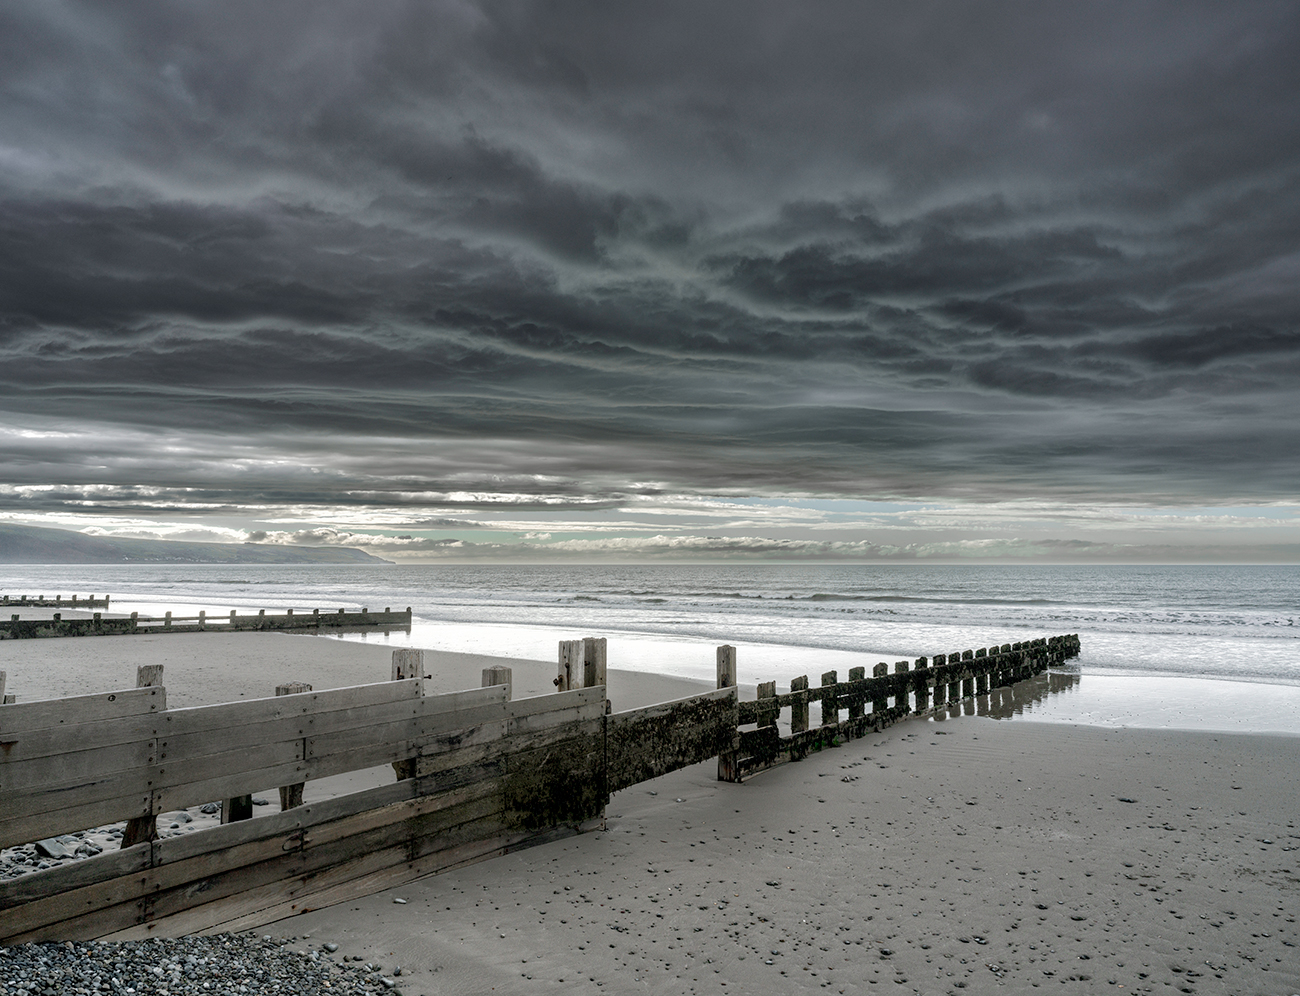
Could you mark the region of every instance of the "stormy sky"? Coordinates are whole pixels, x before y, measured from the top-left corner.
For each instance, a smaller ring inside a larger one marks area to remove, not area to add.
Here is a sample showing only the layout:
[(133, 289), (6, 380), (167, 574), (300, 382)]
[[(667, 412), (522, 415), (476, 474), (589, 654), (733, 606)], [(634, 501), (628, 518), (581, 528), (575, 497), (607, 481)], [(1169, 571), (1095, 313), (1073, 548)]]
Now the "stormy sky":
[(1294, 3), (525, 3), (8, 2), (0, 6), (0, 517), (103, 534), (356, 545), (395, 559), (778, 558), (1300, 559), (1300, 10)]

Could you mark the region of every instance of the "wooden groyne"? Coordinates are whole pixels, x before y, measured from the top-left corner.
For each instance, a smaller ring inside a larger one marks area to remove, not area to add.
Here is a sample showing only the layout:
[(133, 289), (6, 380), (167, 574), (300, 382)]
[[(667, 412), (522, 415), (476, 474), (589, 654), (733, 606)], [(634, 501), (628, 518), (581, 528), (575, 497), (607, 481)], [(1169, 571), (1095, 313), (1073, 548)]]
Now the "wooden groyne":
[(365, 628), (386, 627), (410, 629), (413, 610), (408, 607), (400, 612), (386, 608), (381, 612), (363, 608), (358, 611), (323, 611), (316, 609), (310, 612), (269, 614), (264, 610), (254, 613), (231, 611), (228, 615), (208, 615), (203, 610), (195, 616), (175, 616), (169, 611), (162, 617), (140, 616), (136, 611), (127, 616), (106, 618), (97, 611), (91, 618), (79, 617), (64, 619), (58, 611), (50, 618), (24, 620), (15, 612), (8, 621), (0, 621), (0, 639), (125, 635), (164, 632), (219, 632), (281, 630), (306, 630), (328, 628)]
[[(0, 706), (0, 848), (126, 820), (121, 849), (0, 881), (0, 945), (40, 940), (124, 939), (251, 928), (286, 916), (353, 899), (446, 869), (601, 827), (610, 792), (716, 757), (719, 780), (734, 781), (815, 750), (1034, 674), (1079, 652), (1077, 635), (921, 660), (891, 674), (853, 675), (843, 684), (829, 671), (817, 689), (798, 679), (783, 696), (768, 682), (751, 702), (737, 697), (735, 647), (717, 648), (718, 689), (641, 709), (613, 712), (606, 697), (606, 641), (592, 638), (561, 643), (556, 693), (514, 700), (509, 667), (484, 669), (481, 688), (429, 695), (420, 650), (395, 650), (390, 681), (317, 692), (302, 684), (282, 685), (272, 698), (169, 710), (161, 665), (140, 668), (136, 689)], [(306, 782), (390, 764), (397, 781), (338, 797), (303, 804)], [(159, 839), (157, 816), (220, 799), (222, 825)], [(279, 788), (281, 812), (252, 820), (251, 794)], [(789, 734), (780, 734), (780, 710), (790, 708)], [(811, 727), (807, 707), (816, 703), (822, 721)]]
[[(1073, 634), (896, 662), (891, 674), (888, 663), (876, 664), (869, 679), (862, 667), (850, 669), (847, 681), (840, 682), (836, 671), (822, 673), (820, 686), (810, 687), (807, 675), (792, 679), (789, 693), (777, 695), (775, 681), (759, 684), (755, 700), (738, 703), (739, 742), (734, 754), (719, 758), (719, 779), (735, 781), (774, 765), (806, 757), (808, 753), (874, 732), (910, 716), (928, 714), (1038, 675), (1080, 653), (1079, 635)], [(719, 648), (718, 687), (734, 684), (734, 648)], [(819, 705), (820, 723), (810, 726), (810, 704)], [(779, 723), (783, 710), (789, 710), (786, 724)], [(731, 652), (731, 661), (724, 660), (726, 650)]]
[(98, 599), (93, 594), (83, 597), (72, 595), (66, 599), (61, 595), (56, 595), (49, 599), (46, 595), (29, 596), (31, 595), (13, 596), (5, 594), (0, 596), (0, 605), (49, 608), (68, 608), (91, 609), (96, 608), (109, 609), (111, 596), (105, 595), (102, 599)]

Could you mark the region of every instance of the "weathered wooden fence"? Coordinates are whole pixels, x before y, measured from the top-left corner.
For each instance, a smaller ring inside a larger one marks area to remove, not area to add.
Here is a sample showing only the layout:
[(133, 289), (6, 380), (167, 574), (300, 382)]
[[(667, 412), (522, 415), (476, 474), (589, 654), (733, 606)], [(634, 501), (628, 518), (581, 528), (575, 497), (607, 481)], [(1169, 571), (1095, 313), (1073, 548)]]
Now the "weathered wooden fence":
[[(612, 714), (605, 693), (605, 640), (562, 642), (556, 693), (513, 701), (509, 668), (487, 668), (481, 689), (426, 696), (420, 650), (394, 651), (392, 681), (317, 692), (306, 686), (282, 685), (275, 698), (168, 710), (160, 665), (141, 669), (137, 689), (0, 706), (0, 848), (126, 820), (122, 849), (0, 882), (0, 945), (47, 939), (128, 938), (253, 927), (285, 916), (355, 898), (452, 867), (599, 827), (610, 792), (717, 756), (719, 779), (733, 780), (913, 714), (1038, 672), (1079, 652), (1074, 636), (920, 661), (869, 679), (854, 673), (842, 684), (830, 671), (817, 689), (796, 678), (791, 693), (777, 696), (773, 683), (760, 686), (758, 700), (740, 702), (736, 692), (736, 648), (719, 647), (717, 690), (671, 702)], [(303, 784), (313, 780), (391, 763), (398, 781), (326, 800), (303, 803)], [(223, 799), (223, 825), (159, 840), (154, 822), (158, 814)], [(281, 812), (251, 820), (250, 791), (280, 788)], [(790, 734), (782, 737), (776, 720), (783, 707), (791, 709)], [(809, 726), (811, 703), (820, 704), (821, 723)]]
[[(735, 741), (736, 691), (730, 688), (650, 708), (608, 715), (603, 666), (558, 693), (512, 701), (508, 668), (489, 668), (482, 689), (427, 696), (417, 650), (394, 653), (394, 681), (340, 689), (293, 692), (268, 699), (168, 710), (165, 688), (142, 673), (143, 688), (0, 707), (0, 848), (127, 819), (129, 832), (122, 849), (0, 882), (0, 944), (42, 939), (124, 938), (245, 927), (366, 894), (434, 872), (600, 826), (609, 792), (717, 755)], [(397, 770), (397, 782), (322, 801), (300, 804), (302, 783), (388, 763)], [(158, 840), (152, 824), (158, 814), (223, 799), (224, 825)], [(242, 804), (250, 791), (279, 787), (287, 809), (255, 820)]]
[(309, 613), (294, 613), (293, 609), (279, 614), (230, 612), (228, 617), (221, 615), (208, 616), (204, 610), (195, 616), (176, 617), (169, 611), (162, 617), (142, 617), (135, 611), (127, 617), (104, 618), (98, 611), (90, 618), (63, 619), (61, 613), (54, 613), (51, 619), (21, 619), (19, 614), (12, 614), (8, 621), (0, 621), (0, 639), (119, 635), (150, 633), (217, 632), (279, 630), (305, 630), (325, 628), (360, 628), (389, 627), (411, 629), (412, 610), (408, 606), (403, 612), (386, 608), (381, 612), (372, 612), (367, 608), (349, 612), (342, 608), (334, 612), (313, 610)]

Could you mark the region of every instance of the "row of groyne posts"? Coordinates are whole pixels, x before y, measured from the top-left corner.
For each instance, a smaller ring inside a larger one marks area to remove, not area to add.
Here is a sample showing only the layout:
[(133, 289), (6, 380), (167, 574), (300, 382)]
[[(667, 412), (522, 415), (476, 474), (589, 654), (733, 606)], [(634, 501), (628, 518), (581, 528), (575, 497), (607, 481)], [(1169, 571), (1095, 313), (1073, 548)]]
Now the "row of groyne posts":
[[(413, 610), (409, 607), (394, 612), (389, 606), (373, 613), (370, 609), (298, 612), (288, 608), (284, 613), (268, 613), (263, 609), (256, 613), (231, 611), (228, 615), (210, 615), (204, 610), (193, 616), (178, 616), (169, 611), (160, 617), (141, 616), (135, 610), (128, 615), (105, 618), (101, 612), (93, 612), (92, 616), (64, 619), (61, 612), (53, 613), (52, 618), (22, 619), (20, 614), (12, 613), (8, 621), (0, 621), (0, 639), (120, 635), (166, 632), (174, 633), (357, 628), (385, 628), (410, 629)], [(98, 600), (93, 596), (64, 600), (62, 596), (13, 599), (5, 595), (0, 604), (14, 607), (88, 609), (108, 607), (110, 595)]]
[[(128, 939), (215, 930), (243, 930), (315, 908), (352, 900), (435, 872), (601, 827), (611, 793), (716, 757), (718, 779), (737, 782), (757, 771), (1037, 674), (1079, 653), (1079, 637), (1072, 635), (951, 654), (872, 669), (853, 669), (845, 683), (828, 671), (817, 688), (801, 677), (779, 696), (772, 681), (759, 685), (757, 699), (740, 701), (734, 646), (717, 647), (717, 688), (678, 700), (616, 712), (606, 695), (606, 640), (594, 638), (561, 642), (555, 693), (515, 699), (510, 668), (487, 668), (479, 688), (431, 694), (421, 650), (394, 650), (390, 681), (317, 691), (303, 682), (280, 685), (274, 697), (169, 709), (160, 664), (140, 667), (135, 688), (0, 706), (0, 848), (125, 823), (121, 848), (0, 881), (0, 945), (39, 940)], [(192, 833), (159, 834), (159, 816), (221, 800), (221, 823)], [(353, 772), (367, 772), (345, 795), (303, 793), (315, 781)], [(250, 793), (280, 787), (280, 810), (253, 819)], [(814, 703), (821, 716), (816, 728), (810, 723)]]
[[(736, 751), (718, 755), (718, 779), (733, 782), (779, 763), (801, 759), (813, 751), (881, 729), (909, 716), (929, 714), (1037, 675), (1080, 654), (1079, 634), (1069, 634), (896, 662), (892, 674), (887, 663), (876, 664), (870, 678), (863, 667), (851, 668), (846, 682), (841, 682), (836, 671), (822, 673), (820, 687), (810, 686), (807, 675), (791, 679), (789, 693), (777, 694), (775, 680), (758, 684), (756, 700), (738, 702), (739, 739)], [(736, 648), (724, 646), (717, 648), (717, 683), (719, 688), (736, 684)], [(820, 724), (810, 726), (810, 704), (820, 704)], [(788, 722), (781, 722), (781, 712), (788, 708)]]

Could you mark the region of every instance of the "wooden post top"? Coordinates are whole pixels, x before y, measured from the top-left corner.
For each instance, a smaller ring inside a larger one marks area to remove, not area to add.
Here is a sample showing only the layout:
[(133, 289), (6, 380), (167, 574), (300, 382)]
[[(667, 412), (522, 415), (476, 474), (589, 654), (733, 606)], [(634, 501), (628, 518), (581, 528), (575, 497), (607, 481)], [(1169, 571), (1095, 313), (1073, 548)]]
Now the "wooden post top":
[(512, 696), (512, 668), (501, 665), (495, 665), (482, 670), (482, 687), (505, 686), (506, 692), (506, 701), (510, 700)]
[(412, 678), (424, 678), (423, 655), (423, 650), (415, 648), (402, 648), (393, 650), (392, 655), (392, 663), (391, 680), (397, 681)]

